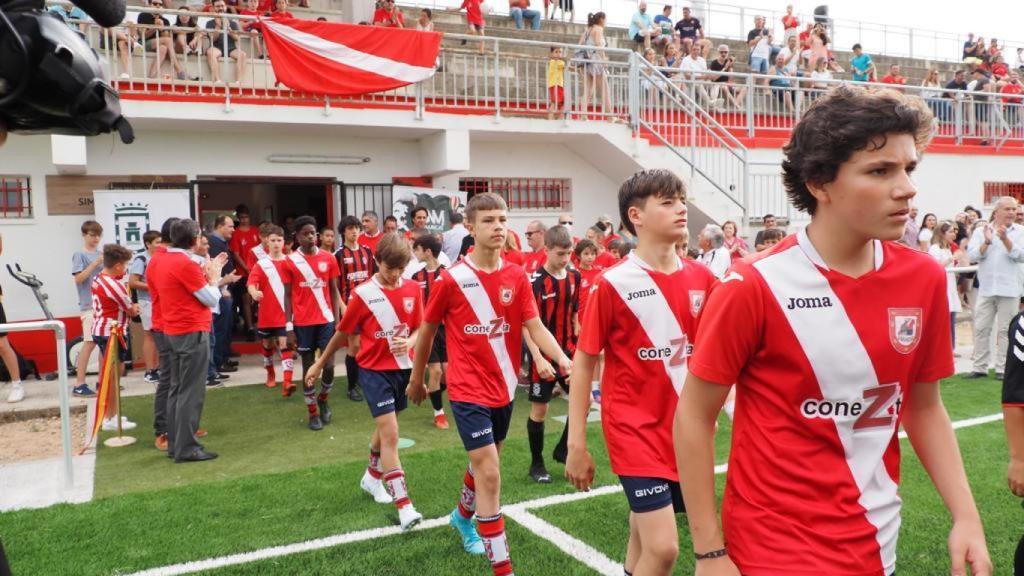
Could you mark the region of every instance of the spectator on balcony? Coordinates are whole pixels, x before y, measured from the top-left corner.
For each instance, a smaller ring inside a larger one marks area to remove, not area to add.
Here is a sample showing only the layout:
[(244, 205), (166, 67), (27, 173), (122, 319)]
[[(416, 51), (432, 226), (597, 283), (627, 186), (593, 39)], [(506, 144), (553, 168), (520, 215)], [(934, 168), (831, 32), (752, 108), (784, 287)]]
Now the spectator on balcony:
[[(664, 56), (660, 58), (660, 62), (658, 66), (665, 68), (679, 69), (682, 65), (683, 59), (680, 54), (679, 49), (676, 44), (672, 43), (666, 48)], [(675, 71), (661, 70), (667, 79), (676, 76)], [(653, 63), (656, 60), (651, 60), (649, 56), (653, 51), (656, 55), (654, 48), (650, 48), (645, 51), (645, 57)], [(689, 44), (688, 47), (693, 47), (693, 44)]]
[(403, 13), (396, 6), (394, 0), (385, 0), (383, 7), (375, 10), (372, 23), (376, 26), (395, 28), (404, 28), (405, 26)]
[[(466, 16), (468, 32), (469, 35), (477, 35), (483, 37), (485, 34), (485, 23), (481, 6), (481, 0), (463, 0), (460, 6), (459, 10), (466, 9)], [(480, 53), (484, 53), (485, 49), (485, 45), (482, 40), (479, 46)]]
[(875, 75), (875, 66), (870, 55), (864, 52), (861, 43), (853, 44), (852, 50), (854, 55), (851, 61), (851, 69), (853, 81), (858, 82), (869, 82), (874, 81)]
[(275, 9), (269, 14), (270, 18), (275, 20), (286, 19), (291, 19), (295, 17), (289, 10), (288, 0), (275, 0)]
[(783, 57), (785, 61), (785, 68), (788, 74), (792, 76), (801, 76), (800, 68), (801, 52), (798, 45), (798, 41), (795, 35), (789, 37), (786, 45), (780, 51), (778, 55)]
[(973, 71), (973, 80), (968, 84), (967, 88), (971, 93), (975, 123), (976, 134), (981, 137), (980, 145), (985, 146), (989, 144), (988, 136), (990, 109), (991, 104), (988, 93), (992, 91), (991, 80), (983, 69), (978, 68)]
[(930, 69), (922, 82), (921, 87), (920, 95), (926, 102), (936, 118), (941, 122), (945, 122), (949, 115), (948, 102), (941, 99), (942, 95), (942, 85), (938, 69)]
[(805, 29), (798, 34), (798, 39), (799, 45), (802, 51), (802, 57), (804, 61), (809, 60), (811, 54), (810, 47), (810, 37), (813, 30), (813, 23), (809, 22), (806, 25)]
[(88, 15), (81, 9), (69, 2), (65, 2), (57, 5), (51, 6), (49, 12), (59, 15), (72, 30), (78, 32), (86, 33), (89, 19)]
[(790, 38), (796, 38), (798, 35), (798, 28), (800, 24), (799, 18), (793, 14), (794, 7), (790, 3), (786, 8), (786, 13), (781, 20), (784, 31), (784, 42), (788, 45)]
[(1020, 95), (1024, 89), (1020, 81), (1020, 73), (1016, 70), (1009, 72), (1009, 77), (1008, 81), (1004, 83), (1000, 89), (1000, 93), (1008, 96), (1002, 96), (1004, 114), (1004, 118), (1011, 129), (1016, 129), (1019, 121), (1022, 98)]
[[(187, 56), (193, 53), (199, 53), (202, 47), (202, 42), (203, 34), (199, 29), (196, 17), (188, 14), (181, 14), (176, 17), (175, 29), (177, 29), (174, 34), (175, 38), (174, 43), (176, 53)], [(183, 10), (189, 9), (183, 6)], [(257, 0), (250, 0), (251, 3)]]
[(556, 5), (554, 0), (552, 0), (553, 7), (551, 13), (551, 18), (554, 19), (557, 9), (561, 9), (561, 19), (565, 22), (567, 11), (569, 15), (568, 18), (569, 23), (575, 21), (575, 15), (574, 0), (558, 0)]
[[(149, 72), (149, 77), (157, 77), (165, 60), (169, 60), (174, 73), (179, 80), (185, 80), (186, 78), (183, 68), (175, 53), (174, 45), (173, 32), (163, 29), (171, 27), (169, 21), (161, 14), (150, 12), (140, 12), (137, 18), (137, 23), (141, 29), (140, 35), (144, 42), (145, 50), (151, 54), (155, 54)], [(156, 9), (163, 9), (165, 0), (150, 0), (150, 7)]]
[(685, 42), (688, 38), (691, 43), (699, 39), (704, 37), (704, 35), (700, 20), (698, 18), (691, 16), (691, 11), (689, 7), (684, 7), (682, 17), (675, 25), (675, 30), (678, 34), (681, 41)]
[(996, 82), (1001, 82), (1009, 75), (1009, 67), (1005, 62), (1001, 54), (994, 56), (990, 65), (990, 70), (993, 77)]
[(973, 65), (979, 65), (987, 63), (989, 56), (985, 44), (985, 39), (982, 37), (978, 37), (974, 43), (968, 48), (965, 44), (964, 58), (964, 62)]
[(967, 33), (967, 40), (963, 43), (962, 55), (962, 59), (965, 63), (969, 59), (974, 58), (978, 58), (980, 61), (979, 44), (975, 38), (973, 33)]
[(679, 68), (683, 73), (683, 77), (687, 80), (696, 81), (704, 79), (704, 74), (708, 69), (706, 61), (700, 54), (700, 46), (695, 43), (690, 46), (690, 52), (679, 64)]
[(662, 13), (654, 17), (654, 23), (660, 30), (659, 38), (667, 39), (672, 40), (674, 36), (674, 23), (671, 17), (672, 7), (671, 5), (664, 5)]
[[(722, 74), (709, 74), (709, 78), (715, 83), (712, 89), (711, 97), (713, 101), (717, 101), (719, 92), (724, 93), (725, 100), (731, 104), (740, 111), (744, 108), (742, 102), (746, 92), (746, 87), (731, 85), (732, 77)], [(708, 68), (711, 73), (718, 72), (729, 73), (733, 72), (734, 59), (730, 54), (729, 46), (721, 43), (718, 47), (718, 57), (709, 63)]]
[[(954, 74), (953, 79), (946, 83), (944, 87), (947, 90), (966, 91), (968, 85), (965, 79), (965, 70), (957, 70)], [(943, 98), (952, 99), (959, 99), (963, 97), (959, 94), (950, 92), (944, 92), (942, 95)]]
[(890, 65), (889, 74), (883, 77), (881, 81), (884, 84), (902, 86), (906, 84), (907, 78), (900, 74), (900, 66), (897, 64)]
[(808, 97), (815, 98), (821, 95), (831, 87), (830, 82), (833, 78), (832, 72), (827, 68), (825, 61), (819, 59), (815, 68), (810, 75), (812, 81), (810, 86), (812, 91)]
[(226, 12), (232, 14), (237, 14), (241, 8), (241, 2), (238, 0), (225, 0), (226, 8)]
[(541, 26), (541, 13), (536, 10), (530, 9), (530, 0), (509, 0), (509, 12), (514, 21), (517, 29), (524, 29), (524, 19), (530, 20), (532, 29), (535, 30), (540, 30)]
[(131, 53), (136, 47), (140, 49), (142, 48), (135, 38), (135, 34), (132, 23), (129, 22), (126, 26), (121, 26), (110, 28), (104, 28), (100, 38), (100, 47), (105, 49), (108, 39), (112, 40), (118, 57), (120, 70), (119, 77), (122, 81), (130, 78), (131, 66)]
[(562, 119), (565, 104), (564, 87), (564, 73), (566, 65), (563, 49), (559, 46), (552, 46), (549, 51), (549, 59), (547, 69), (548, 107), (548, 120)]
[(581, 50), (573, 57), (583, 59), (584, 79), (583, 97), (580, 103), (585, 118), (589, 118), (590, 99), (592, 90), (599, 93), (602, 104), (602, 112), (607, 113), (611, 112), (611, 104), (605, 64), (608, 60), (607, 55), (603, 48), (607, 45), (604, 33), (604, 27), (606, 20), (606, 15), (603, 11), (588, 15), (588, 26), (578, 43), (592, 48)]
[(785, 60), (781, 54), (776, 57), (775, 64), (769, 70), (771, 92), (777, 99), (783, 103), (786, 111), (790, 113), (794, 112), (794, 85), (793, 76), (786, 71), (785, 64)]
[(214, 0), (214, 12), (217, 16), (206, 23), (206, 27), (212, 44), (207, 50), (207, 59), (215, 85), (223, 85), (224, 83), (221, 73), (220, 58), (224, 55), (235, 60), (235, 79), (231, 85), (238, 86), (244, 74), (247, 55), (238, 45), (240, 34), (240, 28), (237, 20), (225, 18), (226, 5), (224, 0)]
[(989, 55), (990, 61), (1001, 55), (1001, 49), (996, 38), (991, 38), (988, 45), (987, 51)]
[(420, 10), (416, 23), (416, 30), (430, 32), (434, 31), (434, 24), (432, 20), (432, 11), (428, 8), (424, 8)]
[[(266, 50), (261, 31), (261, 23), (257, 20), (243, 20), (241, 25), (243, 30), (251, 35), (255, 53), (258, 59), (266, 59)], [(259, 10), (259, 0), (246, 0), (246, 7), (238, 12), (243, 16), (249, 16), (259, 18), (265, 14)]]
[(817, 59), (825, 59), (827, 63), (829, 56), (829, 52), (828, 47), (830, 43), (827, 33), (823, 24), (819, 23), (814, 25), (809, 40), (810, 49), (811, 53), (808, 59), (808, 69), (813, 70), (816, 66)]
[(648, 48), (660, 37), (660, 28), (654, 26), (651, 16), (647, 12), (647, 3), (641, 0), (638, 5), (638, 9), (631, 19), (629, 29), (629, 35), (637, 45), (642, 45), (644, 49)]
[[(759, 74), (767, 74), (769, 70), (769, 62), (771, 55), (772, 48), (771, 44), (772, 40), (772, 36), (769, 29), (764, 27), (765, 19), (763, 16), (755, 16), (755, 28), (749, 31), (747, 43), (750, 50), (749, 58), (748, 62), (752, 73)], [(768, 81), (766, 77), (759, 82), (767, 86)]]

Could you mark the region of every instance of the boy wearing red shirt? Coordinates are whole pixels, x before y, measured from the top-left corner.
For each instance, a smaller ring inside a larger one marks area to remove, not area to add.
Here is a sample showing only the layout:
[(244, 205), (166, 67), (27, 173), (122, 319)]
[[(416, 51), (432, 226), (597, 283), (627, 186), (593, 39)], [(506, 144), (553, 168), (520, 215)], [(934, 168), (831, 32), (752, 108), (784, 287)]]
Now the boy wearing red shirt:
[[(133, 302), (123, 281), (127, 268), (127, 264), (133, 257), (131, 250), (116, 244), (108, 244), (103, 247), (102, 253), (103, 269), (93, 280), (91, 289), (92, 293), (93, 324), (92, 337), (99, 350), (100, 358), (103, 358), (115, 323), (127, 333), (128, 327), (128, 318), (138, 316), (139, 312), (139, 305)], [(104, 430), (117, 430), (116, 419), (105, 419), (102, 425)], [(122, 363), (128, 356), (125, 349), (121, 349), (119, 357), (115, 360), (118, 372)], [(134, 429), (136, 424), (122, 417), (122, 429)], [(113, 400), (114, 388), (108, 387), (109, 399)]]
[(606, 355), (602, 377), (602, 423), (613, 472), (619, 476), (630, 507), (630, 531), (624, 567), (626, 574), (670, 575), (679, 551), (675, 514), (685, 512), (673, 450), (672, 423), (676, 400), (683, 383), (705, 293), (715, 280), (705, 266), (682, 260), (676, 255), (675, 244), (685, 234), (687, 218), (686, 194), (683, 182), (667, 169), (638, 172), (620, 186), (618, 197), (621, 219), (638, 240), (637, 252), (603, 273), (591, 290), (575, 358), (569, 397), (569, 453), (565, 474), (578, 489), (589, 490), (594, 474), (594, 462), (586, 448), (586, 419), (589, 408), (590, 386), (600, 353)]
[(314, 362), (316, 350), (325, 350), (335, 331), (335, 320), (334, 311), (339, 310), (340, 301), (338, 287), (339, 270), (334, 256), (316, 247), (318, 226), (314, 218), (310, 216), (299, 216), (294, 222), (299, 248), (288, 256), (292, 298), (291, 315), (285, 326), (289, 346), (298, 350), (303, 366), (303, 392), (309, 416), (308, 428), (316, 432), (331, 421), (332, 413), (328, 401), (334, 378), (333, 355), (326, 358), (320, 393), (316, 394), (315, 387), (306, 381), (306, 374)]
[[(252, 299), (244, 289), (245, 279), (252, 270), (251, 263), (247, 262), (247, 255), (253, 248), (261, 243), (259, 228), (252, 226), (248, 207), (244, 203), (236, 206), (235, 213), (238, 223), (228, 243), (231, 254), (235, 264), (236, 273), (240, 275), (242, 281), (231, 285), (231, 289), (234, 300), (241, 303), (241, 307), (245, 333), (251, 337), (253, 329)], [(253, 0), (249, 0), (250, 5)]]
[[(458, 10), (466, 9), (466, 16), (468, 31), (469, 35), (475, 35), (484, 36), (485, 24), (481, 6), (481, 0), (463, 0)], [(481, 40), (480, 47), (480, 52), (484, 54), (485, 48), (485, 44)]]
[(416, 342), (422, 315), (420, 289), (416, 282), (402, 279), (402, 272), (412, 256), (407, 241), (396, 233), (388, 233), (379, 243), (376, 258), (380, 270), (370, 279), (356, 288), (337, 330), (317, 362), (307, 371), (306, 380), (311, 385), (337, 349), (348, 344), (349, 336), (358, 334), (360, 342), (358, 361), (365, 396), (376, 426), (371, 438), (370, 462), (359, 485), (380, 503), (394, 502), (397, 508), (402, 529), (409, 530), (423, 519), (411, 503), (398, 454), (399, 433), (397, 414), (407, 408), (406, 390), (412, 365), (410, 353)]
[[(604, 269), (597, 266), (595, 261), (598, 255), (599, 249), (597, 244), (587, 239), (582, 239), (575, 246), (573, 252), (575, 258), (578, 263), (578, 267), (581, 277), (579, 295), (579, 305), (578, 318), (582, 319), (586, 317), (586, 309), (592, 289), (598, 278)], [(603, 355), (597, 363), (591, 385), (592, 391), (592, 397), (595, 404), (600, 405), (601, 401), (600, 378), (603, 366)]]
[[(524, 327), (544, 355), (555, 360), (561, 374), (569, 374), (572, 363), (540, 321), (528, 280), (522, 268), (502, 261), (501, 252), (507, 237), (507, 206), (501, 197), (493, 193), (481, 193), (470, 198), (465, 213), (467, 226), (474, 238), (476, 249), (460, 262), (444, 272), (434, 288), (426, 311), (409, 386), (409, 398), (418, 405), (425, 398), (424, 373), (433, 340), (440, 323), (453, 328), (445, 333), (449, 351), (448, 390), (453, 416), (470, 460), (470, 466), (464, 476), (461, 499), (449, 521), (460, 533), (465, 551), (482, 555), (486, 548), (495, 575), (504, 576), (513, 573), (499, 502), (500, 482), (499, 452), (508, 430), (520, 364), (522, 337)], [(471, 522), (474, 513), (478, 516), (479, 534)]]
[[(342, 244), (335, 254), (340, 273), (340, 295), (342, 310), (348, 304), (356, 287), (368, 280), (377, 271), (373, 251), (370, 247), (359, 244), (361, 222), (353, 216), (345, 215), (339, 223), (337, 228), (342, 239)], [(363, 398), (359, 391), (359, 369), (357, 361), (357, 351), (347, 346), (347, 353), (345, 358), (349, 400), (362, 402)]]
[(295, 386), (292, 381), (294, 363), (293, 352), (287, 345), (286, 320), (291, 314), (291, 285), (293, 281), (288, 260), (283, 254), (284, 232), (281, 227), (274, 225), (268, 230), (267, 241), (269, 252), (266, 258), (258, 259), (248, 278), (247, 291), (253, 301), (259, 303), (257, 326), (257, 333), (261, 341), (261, 350), (267, 375), (266, 386), (273, 389), (277, 384), (273, 360), (275, 346), (280, 352), (283, 375), (282, 386), (282, 396), (289, 397), (294, 392)]
[[(944, 269), (927, 255), (899, 244), (916, 191), (912, 174), (932, 133), (932, 115), (922, 100), (891, 92), (840, 86), (814, 103), (795, 127), (782, 164), (786, 193), (795, 207), (812, 215), (810, 226), (767, 251), (737, 262), (709, 296), (675, 417), (676, 448), (699, 575), (776, 575), (889, 576), (894, 573), (900, 520), (900, 424), (953, 517), (948, 544), (954, 574), (993, 574), (982, 526), (965, 474), (955, 435), (940, 396), (939, 381), (954, 372)], [(715, 502), (713, 437), (716, 418), (733, 383), (736, 390), (734, 425), (720, 530)]]
[[(546, 329), (553, 335), (566, 356), (574, 354), (579, 328), (578, 314), (581, 285), (581, 273), (568, 267), (572, 248), (572, 238), (565, 226), (556, 226), (545, 231), (546, 262), (534, 276), (531, 282), (534, 297), (539, 310), (539, 316)], [(529, 337), (524, 337), (533, 359), (529, 397), (531, 410), (527, 423), (527, 428), (531, 454), (530, 478), (539, 483), (551, 483), (551, 478), (544, 463), (543, 452), (545, 417), (556, 384), (568, 393), (568, 383), (565, 376), (558, 374)], [(567, 425), (553, 451), (553, 460), (564, 463), (566, 457)]]

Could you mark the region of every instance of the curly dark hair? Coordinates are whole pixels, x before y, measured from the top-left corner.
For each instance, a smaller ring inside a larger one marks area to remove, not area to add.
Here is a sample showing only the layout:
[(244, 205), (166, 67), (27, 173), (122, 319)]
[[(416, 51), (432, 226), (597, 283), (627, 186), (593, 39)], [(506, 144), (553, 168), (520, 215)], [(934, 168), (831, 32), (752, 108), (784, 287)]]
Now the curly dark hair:
[(787, 196), (794, 207), (811, 215), (817, 211), (817, 201), (808, 188), (807, 183), (822, 185), (834, 181), (842, 164), (856, 152), (867, 149), (876, 150), (885, 146), (888, 134), (911, 134), (919, 155), (930, 141), (933, 133), (933, 115), (921, 99), (890, 90), (869, 91), (863, 88), (841, 85), (814, 103), (795, 126), (790, 140), (783, 149), (782, 175)]

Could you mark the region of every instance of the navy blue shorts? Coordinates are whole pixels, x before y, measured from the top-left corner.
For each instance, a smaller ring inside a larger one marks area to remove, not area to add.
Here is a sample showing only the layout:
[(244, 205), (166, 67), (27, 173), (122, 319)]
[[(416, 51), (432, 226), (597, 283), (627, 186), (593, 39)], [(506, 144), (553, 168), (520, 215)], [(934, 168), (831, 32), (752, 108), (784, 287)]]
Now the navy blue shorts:
[[(285, 327), (266, 327), (257, 329), (257, 336), (261, 339), (268, 339), (287, 336)], [(298, 339), (298, 334), (296, 336)]]
[(564, 392), (569, 393), (569, 385), (568, 380), (563, 376), (559, 375), (553, 380), (548, 381), (540, 380), (538, 376), (531, 384), (529, 388), (528, 398), (530, 402), (548, 404), (552, 398), (554, 389), (557, 384)]
[(294, 332), (296, 337), (297, 349), (298, 353), (308, 352), (316, 350), (325, 350), (330, 340), (335, 332), (335, 324), (332, 322), (317, 325), (307, 326), (294, 326)]
[(510, 424), (513, 407), (513, 403), (498, 408), (494, 408), (467, 402), (450, 401), (451, 410), (458, 430), (466, 450), (469, 451), (505, 441)]
[(631, 511), (635, 513), (643, 513), (655, 511), (671, 505), (676, 514), (685, 513), (685, 507), (679, 482), (657, 478), (626, 476), (620, 476), (620, 480), (627, 498)]
[(428, 363), (448, 363), (445, 328), (443, 324), (438, 327), (438, 328), (433, 341), (431, 351), (428, 359)]
[(408, 405), (406, 390), (410, 378), (411, 370), (396, 370), (378, 371), (359, 368), (359, 382), (373, 418), (386, 414), (405, 410)]

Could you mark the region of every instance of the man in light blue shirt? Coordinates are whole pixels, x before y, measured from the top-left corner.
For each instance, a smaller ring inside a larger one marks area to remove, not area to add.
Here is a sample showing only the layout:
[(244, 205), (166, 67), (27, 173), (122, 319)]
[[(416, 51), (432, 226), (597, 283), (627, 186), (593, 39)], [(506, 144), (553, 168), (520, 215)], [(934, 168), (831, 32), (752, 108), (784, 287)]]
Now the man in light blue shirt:
[(967, 251), (971, 262), (978, 262), (977, 278), (979, 286), (974, 312), (974, 351), (972, 357), (973, 368), (969, 378), (987, 378), (991, 352), (990, 340), (992, 329), (996, 328), (996, 354), (994, 360), (996, 377), (1001, 379), (1004, 372), (1005, 353), (1008, 345), (1007, 325), (1018, 310), (1018, 304), (1024, 289), (1020, 275), (1020, 264), (1024, 262), (1024, 227), (1014, 223), (1018, 203), (1013, 197), (1002, 197), (996, 200), (990, 223), (974, 231), (969, 242)]
[(60, 16), (71, 29), (77, 32), (85, 32), (87, 24), (84, 23), (90, 19), (86, 13), (76, 6), (70, 3), (63, 3), (65, 4), (50, 6), (49, 11)]
[(852, 48), (854, 56), (851, 60), (852, 73), (854, 81), (862, 82), (866, 82), (870, 81), (875, 69), (874, 63), (869, 55), (863, 52), (861, 44), (857, 43)]
[(654, 26), (651, 16), (647, 14), (647, 5), (645, 1), (641, 1), (638, 6), (638, 10), (634, 15), (630, 22), (629, 33), (630, 37), (638, 44), (642, 44), (645, 50), (651, 47), (652, 39), (657, 39), (660, 34), (660, 28)]

